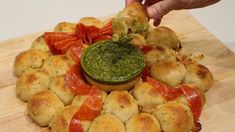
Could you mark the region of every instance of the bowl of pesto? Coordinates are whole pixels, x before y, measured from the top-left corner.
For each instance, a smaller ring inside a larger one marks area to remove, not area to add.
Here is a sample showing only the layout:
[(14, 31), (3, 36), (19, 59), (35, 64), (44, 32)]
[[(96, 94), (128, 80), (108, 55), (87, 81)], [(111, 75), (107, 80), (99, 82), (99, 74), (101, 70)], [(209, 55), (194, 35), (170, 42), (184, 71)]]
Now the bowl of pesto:
[(94, 44), (88, 47), (83, 53), (81, 57), (81, 64), (86, 78), (89, 83), (99, 86), (102, 89), (106, 91), (119, 90), (126, 90), (130, 88), (135, 85), (140, 78), (142, 72), (145, 66), (144, 56), (140, 49), (132, 45), (127, 42), (114, 42), (110, 40), (101, 41)]

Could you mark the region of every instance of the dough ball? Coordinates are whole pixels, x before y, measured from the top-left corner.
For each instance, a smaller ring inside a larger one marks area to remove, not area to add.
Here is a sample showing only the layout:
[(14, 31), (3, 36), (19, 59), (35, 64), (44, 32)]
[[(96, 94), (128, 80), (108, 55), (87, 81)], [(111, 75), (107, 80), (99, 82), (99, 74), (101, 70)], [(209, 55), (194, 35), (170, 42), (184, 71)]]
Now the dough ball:
[(135, 33), (133, 33), (129, 35), (133, 38), (132, 39), (130, 43), (136, 46), (146, 46), (147, 44), (147, 43), (143, 35)]
[(159, 46), (157, 46), (152, 50), (150, 51), (145, 54), (145, 59), (147, 63), (148, 66), (152, 66), (155, 63), (159, 62), (163, 60), (176, 60), (176, 58), (174, 50), (173, 50)]
[(36, 69), (30, 69), (23, 73), (23, 75), (19, 78), (18, 79), (16, 83), (16, 92), (19, 98), (24, 101), (28, 101), (33, 95), (39, 92), (49, 88), (49, 78), (47, 73), (43, 71)]
[(16, 56), (14, 64), (14, 71), (15, 75), (19, 77), (19, 76), (23, 75), (21, 74), (23, 73), (30, 68), (35, 69), (40, 68), (43, 63), (49, 56), (47, 53), (40, 50), (29, 50), (25, 51)]
[(184, 65), (184, 64), (181, 63), (176, 61), (169, 60), (165, 60), (160, 62), (159, 62), (152, 65), (151, 70), (151, 75), (153, 78), (158, 80), (170, 86), (174, 87), (180, 84), (181, 84), (184, 79), (186, 75), (186, 69)]
[(156, 28), (151, 31), (150, 32), (147, 37), (147, 43), (152, 45), (161, 46), (172, 49), (179, 49), (181, 48), (181, 44), (180, 41), (177, 36), (176, 33), (169, 28), (167, 27), (161, 26)]
[[(57, 114), (53, 120), (52, 120), (50, 124), (51, 130), (53, 132), (69, 132), (69, 128), (71, 120), (73, 116), (76, 112), (78, 109), (78, 107), (74, 106), (67, 106), (61, 113)], [(81, 124), (83, 128), (83, 129), (85, 132), (88, 131), (89, 126), (91, 122), (91, 121), (86, 120), (85, 122), (85, 120), (81, 120)]]
[(38, 93), (33, 96), (32, 97), (29, 101), (27, 105), (28, 111), (29, 114), (31, 118), (41, 126), (48, 126), (52, 119), (56, 114), (60, 112), (64, 109), (64, 105), (63, 104), (56, 95), (52, 92), (48, 90), (46, 90)]
[(50, 54), (52, 54), (49, 47), (46, 42), (42, 34), (41, 36), (40, 36), (33, 41), (31, 48), (32, 49), (40, 50), (46, 52)]
[(112, 115), (106, 114), (98, 116), (96, 119), (95, 118), (91, 124), (89, 129), (88, 132), (125, 132), (125, 128), (123, 123), (116, 117)]
[(71, 58), (67, 56), (63, 55), (57, 55), (53, 56), (50, 56), (45, 62), (42, 67), (42, 70), (47, 71), (51, 79), (55, 77), (60, 76), (66, 74), (67, 71), (70, 67), (71, 66), (75, 64), (75, 61)]
[(58, 76), (60, 77), (55, 77), (53, 81), (51, 82), (50, 86), (50, 90), (52, 90), (59, 98), (64, 104), (64, 105), (68, 105), (71, 104), (73, 98), (75, 94), (71, 91), (69, 87), (66, 85), (65, 76)]
[(135, 86), (133, 90), (133, 95), (136, 100), (137, 100), (137, 104), (140, 106), (140, 110), (144, 112), (151, 113), (156, 110), (159, 105), (167, 102), (167, 101), (164, 97), (154, 90), (153, 86), (146, 82), (142, 83), (141, 83)]
[(68, 32), (75, 33), (76, 31), (76, 23), (64, 22), (60, 22), (62, 23), (57, 24), (55, 28), (54, 27), (54, 32)]
[(189, 64), (191, 65), (187, 65), (186, 68), (187, 72), (184, 82), (185, 83), (193, 85), (196, 87), (200, 88), (203, 92), (205, 92), (209, 90), (213, 84), (213, 78), (212, 74), (209, 70), (208, 68), (203, 65), (199, 64)]
[(104, 113), (106, 113), (111, 114), (115, 116), (122, 121), (125, 122), (133, 115), (138, 113), (138, 106), (132, 95), (130, 94), (126, 91), (112, 91), (107, 97), (105, 101), (103, 112)]
[(80, 23), (81, 23), (87, 26), (95, 26), (99, 28), (102, 28), (104, 26), (102, 21), (96, 18), (92, 17), (84, 17), (80, 19), (79, 22)]
[(126, 128), (127, 132), (161, 132), (160, 124), (159, 123), (157, 119), (153, 116), (149, 114), (144, 113), (140, 113), (140, 114), (135, 115), (130, 118), (127, 122), (126, 124)]
[(189, 132), (194, 126), (194, 121), (192, 113), (189, 107), (183, 104), (175, 102), (168, 102), (164, 104), (159, 106), (158, 108), (153, 114), (158, 120), (160, 124), (162, 131), (167, 132)]

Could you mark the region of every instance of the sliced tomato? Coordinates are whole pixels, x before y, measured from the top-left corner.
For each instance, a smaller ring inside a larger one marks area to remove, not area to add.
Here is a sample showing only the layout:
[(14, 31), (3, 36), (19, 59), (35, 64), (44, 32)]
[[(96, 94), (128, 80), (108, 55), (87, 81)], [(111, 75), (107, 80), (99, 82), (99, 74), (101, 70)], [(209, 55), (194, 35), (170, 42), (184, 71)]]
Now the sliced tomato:
[(102, 99), (102, 95), (101, 91), (98, 87), (94, 86), (92, 86), (92, 88), (89, 93), (87, 97), (84, 101), (80, 108), (76, 114), (80, 115), (79, 116), (79, 119), (84, 120), (91, 120), (95, 119), (98, 115), (100, 115), (102, 108), (103, 103)]
[(90, 92), (91, 86), (85, 83), (83, 77), (82, 71), (80, 63), (80, 62), (79, 60), (78, 64), (75, 65), (71, 67), (70, 68), (67, 72), (65, 79), (67, 86), (75, 93), (79, 95), (86, 95)]
[(142, 73), (142, 80), (145, 81), (148, 79), (146, 78), (151, 76), (150, 70), (150, 67), (149, 66), (145, 66), (145, 67)]
[(171, 100), (172, 100), (178, 97), (182, 94), (181, 90), (178, 88), (172, 88), (161, 82), (154, 79), (150, 77), (147, 77), (147, 82), (155, 88), (156, 92), (157, 92), (166, 98), (166, 99)]
[(201, 114), (202, 109), (202, 105), (201, 98), (199, 94), (197, 94), (196, 90), (187, 85), (180, 85), (179, 87), (187, 100), (189, 102), (190, 106), (191, 109), (194, 117), (195, 122), (196, 121), (198, 121)]
[(84, 132), (84, 130), (81, 124), (81, 123), (80, 119), (75, 116), (73, 116), (70, 122), (69, 128), (69, 132)]
[(81, 23), (78, 23), (76, 26), (76, 34), (78, 38), (83, 39), (85, 36), (85, 32), (86, 28), (85, 30), (85, 25)]
[(113, 34), (112, 29), (112, 20), (108, 22), (105, 26), (100, 29), (101, 36), (102, 35), (112, 35)]
[[(82, 54), (84, 49), (84, 45), (83, 44), (75, 44), (71, 46), (70, 49), (69, 48), (72, 57), (76, 62), (80, 62), (80, 58)], [(82, 43), (82, 40), (78, 40), (81, 42), (79, 43)]]
[(145, 54), (152, 50), (154, 48), (151, 46), (139, 46), (139, 47), (144, 54)]
[(108, 35), (103, 35), (101, 36), (100, 36), (95, 39), (94, 38), (94, 42), (100, 41), (103, 40), (111, 40), (112, 38), (112, 36)]
[(69, 131), (72, 132), (81, 132), (85, 131), (83, 129), (80, 121), (83, 120), (89, 120), (91, 121), (96, 118), (96, 117), (100, 115), (102, 108), (103, 103), (102, 99), (102, 95), (101, 91), (98, 87), (94, 86), (93, 86), (89, 93), (87, 97), (84, 101), (81, 106), (78, 110), (73, 116), (70, 122)]
[(44, 39), (45, 39), (47, 43), (51, 43), (66, 39), (69, 38), (77, 36), (76, 35), (72, 33), (57, 32), (45, 32), (44, 35)]

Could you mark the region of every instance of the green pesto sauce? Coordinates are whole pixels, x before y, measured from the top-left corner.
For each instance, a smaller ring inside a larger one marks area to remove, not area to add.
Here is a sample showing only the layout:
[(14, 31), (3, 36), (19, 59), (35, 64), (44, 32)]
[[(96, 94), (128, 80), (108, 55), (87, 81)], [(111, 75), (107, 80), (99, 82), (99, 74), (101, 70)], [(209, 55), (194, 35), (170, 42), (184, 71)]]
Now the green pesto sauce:
[(135, 78), (136, 77), (141, 73), (145, 65), (144, 61), (144, 57), (141, 51), (137, 48), (130, 44), (126, 43), (116, 43), (112, 41), (101, 41), (87, 48), (84, 52), (81, 59), (81, 63), (84, 70), (86, 74), (93, 78), (94, 80), (104, 82), (111, 83), (115, 83), (125, 82)]

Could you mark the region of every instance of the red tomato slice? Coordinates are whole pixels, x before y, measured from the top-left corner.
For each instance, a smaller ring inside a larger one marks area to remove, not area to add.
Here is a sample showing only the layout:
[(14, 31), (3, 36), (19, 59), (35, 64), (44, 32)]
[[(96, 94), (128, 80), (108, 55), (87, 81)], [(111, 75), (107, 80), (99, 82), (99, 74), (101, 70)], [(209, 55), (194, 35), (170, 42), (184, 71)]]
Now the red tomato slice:
[(161, 82), (154, 79), (150, 77), (147, 77), (147, 82), (153, 86), (155, 88), (156, 92), (158, 92), (159, 93), (167, 99), (170, 100), (172, 100), (178, 97), (182, 94), (180, 89), (178, 88), (172, 88)]
[(192, 111), (194, 118), (195, 121), (198, 121), (202, 110), (202, 104), (201, 100), (200, 95), (198, 95), (196, 91), (192, 88), (187, 85), (180, 85), (179, 87), (186, 98), (190, 105), (190, 107)]
[(79, 60), (78, 64), (71, 67), (70, 68), (67, 72), (65, 79), (67, 86), (75, 93), (79, 95), (87, 95), (89, 92), (91, 88), (91, 86), (87, 84), (83, 81), (82, 69), (81, 68), (80, 62)]
[(46, 41), (46, 42), (50, 44), (51, 43), (66, 39), (71, 37), (75, 37), (76, 35), (72, 33), (68, 33), (58, 32), (45, 32), (44, 34), (44, 38)]
[(81, 124), (81, 123), (80, 119), (79, 119), (74, 116), (73, 117), (70, 122), (69, 128), (69, 132), (84, 132), (84, 130)]
[(94, 86), (93, 86), (89, 93), (87, 98), (84, 101), (80, 108), (76, 114), (80, 115), (79, 116), (79, 119), (84, 120), (92, 120), (96, 118), (100, 113), (102, 109), (103, 102), (102, 101), (102, 95), (101, 91), (98, 87)]
[(100, 41), (103, 40), (108, 40), (112, 39), (112, 36), (108, 35), (103, 35), (101, 36), (100, 36), (95, 39), (94, 38), (94, 42)]
[[(74, 44), (76, 45), (72, 45), (69, 50), (70, 50), (71, 55), (73, 59), (77, 62), (80, 62), (80, 58), (82, 54), (84, 49), (84, 45), (82, 44)], [(81, 41), (78, 43), (82, 43), (82, 42), (81, 38), (79, 41)]]
[(150, 67), (149, 66), (145, 66), (145, 67), (142, 73), (142, 80), (145, 81), (148, 79), (146, 78), (151, 76), (150, 70)]
[(100, 89), (95, 86), (93, 86), (89, 93), (87, 97), (84, 101), (81, 106), (78, 110), (74, 115), (71, 120), (69, 130), (71, 132), (82, 132), (84, 131), (81, 125), (80, 120), (91, 120), (91, 121), (96, 118), (96, 117), (100, 115), (102, 108), (103, 103), (102, 102), (102, 94)]
[(152, 50), (154, 48), (151, 46), (139, 46), (139, 47), (144, 54), (145, 54)]
[(85, 25), (80, 23), (79, 22), (76, 26), (76, 34), (78, 38), (83, 39), (85, 36)]

